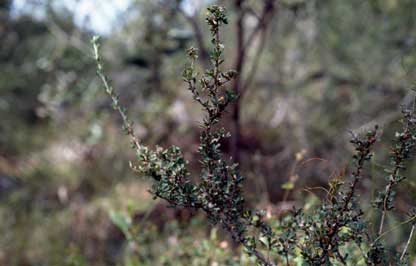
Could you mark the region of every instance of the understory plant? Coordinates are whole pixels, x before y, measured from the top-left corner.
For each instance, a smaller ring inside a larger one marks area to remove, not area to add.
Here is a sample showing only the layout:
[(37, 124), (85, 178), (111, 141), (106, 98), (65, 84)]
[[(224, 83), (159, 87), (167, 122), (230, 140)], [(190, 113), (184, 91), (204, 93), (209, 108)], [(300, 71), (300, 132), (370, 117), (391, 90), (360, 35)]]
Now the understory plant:
[(366, 164), (372, 159), (374, 147), (379, 139), (379, 130), (378, 126), (364, 134), (352, 134), (351, 142), (355, 149), (349, 178), (331, 180), (327, 195), (318, 208), (312, 211), (297, 209), (280, 218), (267, 218), (264, 211), (250, 210), (246, 205), (242, 189), (244, 178), (239, 171), (239, 166), (223, 155), (220, 142), (231, 135), (218, 125), (227, 109), (238, 96), (228, 85), (238, 74), (234, 70), (223, 70), (224, 56), (224, 47), (220, 37), (220, 27), (228, 23), (224, 7), (214, 5), (208, 8), (206, 20), (210, 29), (212, 49), (210, 56), (212, 67), (199, 74), (196, 65), (198, 50), (190, 47), (187, 52), (190, 61), (183, 71), (183, 78), (196, 103), (205, 111), (200, 136), (199, 150), (201, 167), (198, 177), (191, 176), (188, 164), (179, 147), (173, 146), (167, 148), (157, 147), (150, 149), (139, 141), (134, 132), (132, 122), (128, 119), (126, 110), (122, 107), (118, 96), (104, 72), (100, 51), (99, 37), (92, 40), (95, 59), (97, 63), (97, 72), (113, 104), (113, 108), (121, 115), (124, 130), (129, 137), (137, 158), (130, 165), (132, 170), (153, 180), (151, 191), (155, 198), (161, 198), (168, 202), (172, 207), (198, 210), (204, 213), (209, 221), (218, 226), (230, 235), (235, 243), (242, 246), (245, 252), (256, 260), (258, 265), (270, 266), (279, 265), (409, 265), (408, 253), (416, 221), (416, 211), (410, 211), (406, 220), (401, 225), (411, 225), (411, 232), (403, 248), (392, 251), (385, 248), (385, 237), (391, 230), (385, 230), (385, 218), (394, 208), (395, 189), (405, 178), (402, 174), (406, 164), (413, 154), (416, 142), (416, 118), (413, 111), (403, 107), (402, 129), (395, 134), (390, 155), (390, 167), (386, 168), (386, 186), (379, 194), (373, 204), (379, 212), (380, 219), (377, 232), (373, 234), (370, 228), (372, 224), (366, 218), (357, 190), (361, 181), (365, 175)]

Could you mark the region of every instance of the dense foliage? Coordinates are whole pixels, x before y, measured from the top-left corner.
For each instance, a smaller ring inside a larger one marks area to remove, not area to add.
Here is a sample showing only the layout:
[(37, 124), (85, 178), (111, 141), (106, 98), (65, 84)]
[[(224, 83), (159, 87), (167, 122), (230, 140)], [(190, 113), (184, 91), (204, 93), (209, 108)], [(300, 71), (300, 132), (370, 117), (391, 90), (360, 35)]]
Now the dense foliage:
[[(402, 130), (396, 133), (391, 152), (391, 167), (385, 170), (388, 175), (385, 188), (374, 201), (374, 206), (381, 211), (378, 234), (371, 234), (370, 224), (365, 218), (366, 209), (362, 209), (357, 191), (357, 187), (362, 180), (366, 162), (371, 160), (378, 135), (378, 125), (362, 137), (352, 132), (352, 142), (355, 149), (350, 180), (332, 179), (325, 199), (316, 210), (305, 212), (302, 208), (297, 209), (278, 220), (266, 220), (264, 212), (247, 210), (241, 188), (244, 179), (240, 174), (237, 165), (224, 158), (221, 149), (221, 140), (229, 136), (223, 128), (218, 128), (218, 124), (227, 108), (238, 96), (228, 87), (228, 83), (238, 74), (234, 70), (222, 71), (221, 66), (224, 61), (224, 47), (220, 39), (220, 27), (228, 22), (224, 7), (214, 5), (209, 7), (206, 20), (210, 28), (212, 49), (210, 53), (212, 68), (205, 70), (201, 77), (195, 67), (195, 61), (198, 57), (197, 49), (191, 48), (187, 50), (191, 62), (184, 70), (183, 77), (195, 101), (201, 105), (206, 114), (203, 120), (199, 148), (201, 168), (198, 178), (193, 179), (188, 169), (188, 164), (178, 147), (174, 146), (167, 149), (158, 147), (153, 151), (140, 143), (135, 135), (132, 123), (128, 120), (125, 109), (120, 105), (119, 98), (104, 73), (100, 55), (98, 38), (93, 39), (94, 51), (100, 77), (113, 103), (113, 108), (120, 113), (126, 133), (131, 139), (132, 146), (137, 156), (136, 163), (131, 163), (131, 168), (142, 175), (149, 177), (154, 181), (151, 192), (155, 197), (164, 199), (173, 207), (194, 209), (204, 211), (210, 221), (229, 233), (235, 242), (242, 245), (249, 256), (256, 257), (258, 265), (291, 265), (300, 261), (304, 265), (408, 265), (408, 243), (403, 250), (386, 251), (383, 244), (383, 239), (386, 233), (383, 229), (386, 213), (394, 208), (394, 188), (405, 178), (399, 172), (405, 168), (406, 162), (414, 152), (416, 141), (416, 118), (413, 109), (403, 109)], [(415, 223), (416, 217), (412, 211), (408, 219), (401, 224)], [(408, 240), (410, 243), (414, 228), (414, 224)]]

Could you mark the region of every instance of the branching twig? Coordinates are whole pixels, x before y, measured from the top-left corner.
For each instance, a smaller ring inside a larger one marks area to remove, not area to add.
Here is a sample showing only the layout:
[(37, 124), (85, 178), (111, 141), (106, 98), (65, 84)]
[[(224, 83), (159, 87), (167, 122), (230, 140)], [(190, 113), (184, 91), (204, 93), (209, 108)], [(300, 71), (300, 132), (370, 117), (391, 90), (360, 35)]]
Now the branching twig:
[(396, 132), (395, 137), (395, 142), (391, 149), (391, 155), (390, 157), (392, 169), (387, 169), (388, 177), (388, 182), (383, 193), (379, 195), (375, 203), (382, 211), (378, 233), (379, 235), (383, 233), (383, 229), (387, 212), (388, 211), (394, 208), (393, 197), (394, 197), (393, 190), (394, 186), (395, 186), (406, 178), (400, 175), (400, 171), (406, 168), (404, 164), (406, 160), (410, 158), (410, 156), (413, 151), (416, 144), (416, 120), (413, 110), (407, 110), (403, 109), (403, 132)]

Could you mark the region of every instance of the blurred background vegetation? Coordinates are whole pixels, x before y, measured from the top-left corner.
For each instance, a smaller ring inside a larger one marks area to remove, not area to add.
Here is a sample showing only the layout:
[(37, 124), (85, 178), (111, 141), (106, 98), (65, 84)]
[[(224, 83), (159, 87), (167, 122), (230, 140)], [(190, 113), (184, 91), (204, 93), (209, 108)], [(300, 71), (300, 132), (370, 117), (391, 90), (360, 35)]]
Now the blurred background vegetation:
[[(193, 168), (198, 170), (197, 147), (201, 109), (192, 100), (181, 77), (185, 59), (185, 48), (192, 45), (199, 48), (201, 66), (209, 64), (207, 49), (210, 40), (204, 21), (205, 7), (215, 1), (193, 0), (37, 0), (0, 0), (0, 265), (250, 265), (250, 259), (242, 256), (232, 242), (210, 226), (201, 214), (167, 208), (163, 202), (154, 201), (147, 192), (149, 184), (129, 170), (128, 162), (135, 157), (120, 129), (120, 120), (114, 113), (96, 77), (90, 44), (91, 35), (102, 34), (106, 65), (141, 138), (148, 146), (173, 144), (182, 147)], [(231, 20), (223, 33), (226, 49), (226, 65), (241, 72), (233, 87), (242, 95), (223, 123), (235, 136), (223, 145), (225, 152), (241, 163), (242, 172), (248, 179), (246, 193), (250, 205), (267, 210), (275, 217), (296, 205), (311, 208), (324, 196), (323, 190), (313, 188), (325, 187), (330, 177), (343, 176), (351, 154), (348, 130), (359, 132), (375, 124), (385, 127), (382, 138), (388, 142), (394, 132), (402, 104), (411, 104), (414, 96), (410, 89), (416, 77), (416, 1), (412, 0), (261, 0), (218, 1), (227, 8)], [(384, 184), (382, 171), (388, 151), (387, 144), (381, 145), (361, 190), (370, 201), (374, 190)], [(388, 224), (393, 226), (416, 201), (416, 166), (408, 168), (410, 178), (405, 181), (406, 193), (399, 193), (397, 214), (388, 217)], [(404, 240), (410, 229), (404, 226), (389, 235), (389, 245), (393, 247)], [(377, 213), (371, 213), (369, 219), (377, 219)], [(415, 256), (415, 244), (410, 253)]]

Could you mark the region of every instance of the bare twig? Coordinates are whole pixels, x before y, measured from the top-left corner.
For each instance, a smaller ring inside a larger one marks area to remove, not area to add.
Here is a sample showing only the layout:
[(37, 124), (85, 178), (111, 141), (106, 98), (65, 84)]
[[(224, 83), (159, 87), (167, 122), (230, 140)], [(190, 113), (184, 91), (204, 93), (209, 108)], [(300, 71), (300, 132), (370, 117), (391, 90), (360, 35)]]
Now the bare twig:
[(401, 255), (400, 260), (403, 260), (406, 254), (409, 247), (415, 230), (416, 224), (412, 224), (414, 225), (412, 226), (410, 234), (404, 249)]

